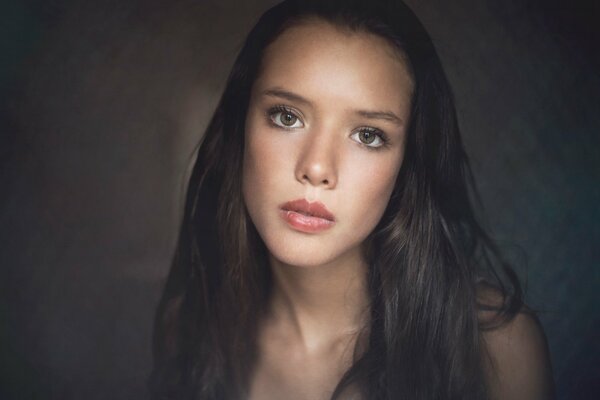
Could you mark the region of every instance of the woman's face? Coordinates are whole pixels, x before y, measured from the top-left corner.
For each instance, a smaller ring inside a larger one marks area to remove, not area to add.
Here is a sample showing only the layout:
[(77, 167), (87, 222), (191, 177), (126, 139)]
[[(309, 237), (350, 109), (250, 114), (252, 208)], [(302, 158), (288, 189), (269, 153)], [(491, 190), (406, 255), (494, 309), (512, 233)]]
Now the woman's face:
[(245, 127), (245, 145), (243, 175), (243, 196), (250, 216), (272, 256), (281, 262), (292, 265), (309, 267), (362, 257), (361, 245), (378, 223), (389, 201), (403, 158), (412, 89), (412, 82), (405, 63), (395, 49), (380, 37), (367, 33), (342, 30), (322, 21), (315, 20), (286, 29), (266, 50), (261, 65), (261, 71), (253, 86)]

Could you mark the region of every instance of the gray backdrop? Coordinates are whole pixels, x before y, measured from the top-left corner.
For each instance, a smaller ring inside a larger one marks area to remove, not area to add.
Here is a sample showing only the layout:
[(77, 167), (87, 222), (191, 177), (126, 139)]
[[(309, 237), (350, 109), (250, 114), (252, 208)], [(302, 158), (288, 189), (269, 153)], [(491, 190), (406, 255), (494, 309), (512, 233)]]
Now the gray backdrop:
[[(224, 85), (228, 70), (246, 32), (268, 2), (103, 0), (99, 1), (13, 1), (2, 3), (0, 85), (1, 92), (0, 185), (0, 399), (143, 399), (146, 379), (151, 365), (151, 330), (153, 315), (174, 247), (188, 162)], [(455, 91), (462, 130), (485, 205), (485, 224), (515, 263), (528, 289), (528, 303), (538, 309), (548, 337), (560, 399), (590, 399), (598, 395), (600, 314), (599, 309), (599, 189), (600, 67), (598, 48), (598, 2), (573, 2), (568, 6), (555, 1), (410, 0), (410, 4), (431, 32)]]

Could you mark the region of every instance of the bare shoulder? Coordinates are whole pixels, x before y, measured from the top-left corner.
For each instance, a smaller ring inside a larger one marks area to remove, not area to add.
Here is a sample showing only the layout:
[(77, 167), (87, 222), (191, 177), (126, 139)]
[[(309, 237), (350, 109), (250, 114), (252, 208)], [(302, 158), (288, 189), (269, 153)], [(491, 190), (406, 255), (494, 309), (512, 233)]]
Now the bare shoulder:
[[(484, 362), (491, 398), (495, 400), (507, 399), (516, 400), (539, 400), (554, 399), (554, 388), (550, 358), (546, 338), (541, 325), (533, 312), (524, 307), (511, 320), (494, 328), (482, 331), (482, 336), (484, 355)], [(501, 300), (501, 295), (487, 288), (482, 295), (493, 304)]]

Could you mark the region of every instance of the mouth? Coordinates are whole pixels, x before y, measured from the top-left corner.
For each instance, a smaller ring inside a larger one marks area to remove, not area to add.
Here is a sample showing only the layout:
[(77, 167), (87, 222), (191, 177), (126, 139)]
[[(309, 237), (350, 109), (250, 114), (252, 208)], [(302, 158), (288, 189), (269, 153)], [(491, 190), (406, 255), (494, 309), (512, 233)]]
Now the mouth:
[(335, 218), (333, 214), (329, 211), (325, 205), (319, 202), (313, 202), (311, 203), (304, 199), (298, 199), (285, 203), (280, 206), (280, 209), (284, 211), (291, 211), (309, 217), (313, 217), (327, 220), (331, 222), (335, 222)]
[(304, 199), (300, 199), (285, 203), (280, 206), (280, 216), (287, 222), (289, 226), (298, 231), (306, 233), (316, 233), (331, 228), (335, 223), (335, 217), (323, 204), (318, 202), (310, 203)]

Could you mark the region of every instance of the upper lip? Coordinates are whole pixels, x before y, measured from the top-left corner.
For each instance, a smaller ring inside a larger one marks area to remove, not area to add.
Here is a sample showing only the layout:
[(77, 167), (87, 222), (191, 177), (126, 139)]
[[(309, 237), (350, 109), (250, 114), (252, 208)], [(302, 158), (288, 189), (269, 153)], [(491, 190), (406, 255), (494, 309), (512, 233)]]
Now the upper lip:
[(310, 215), (326, 219), (331, 221), (335, 221), (334, 215), (327, 209), (325, 205), (319, 202), (309, 202), (305, 199), (299, 199), (290, 201), (283, 204), (279, 207), (283, 210), (299, 212)]

